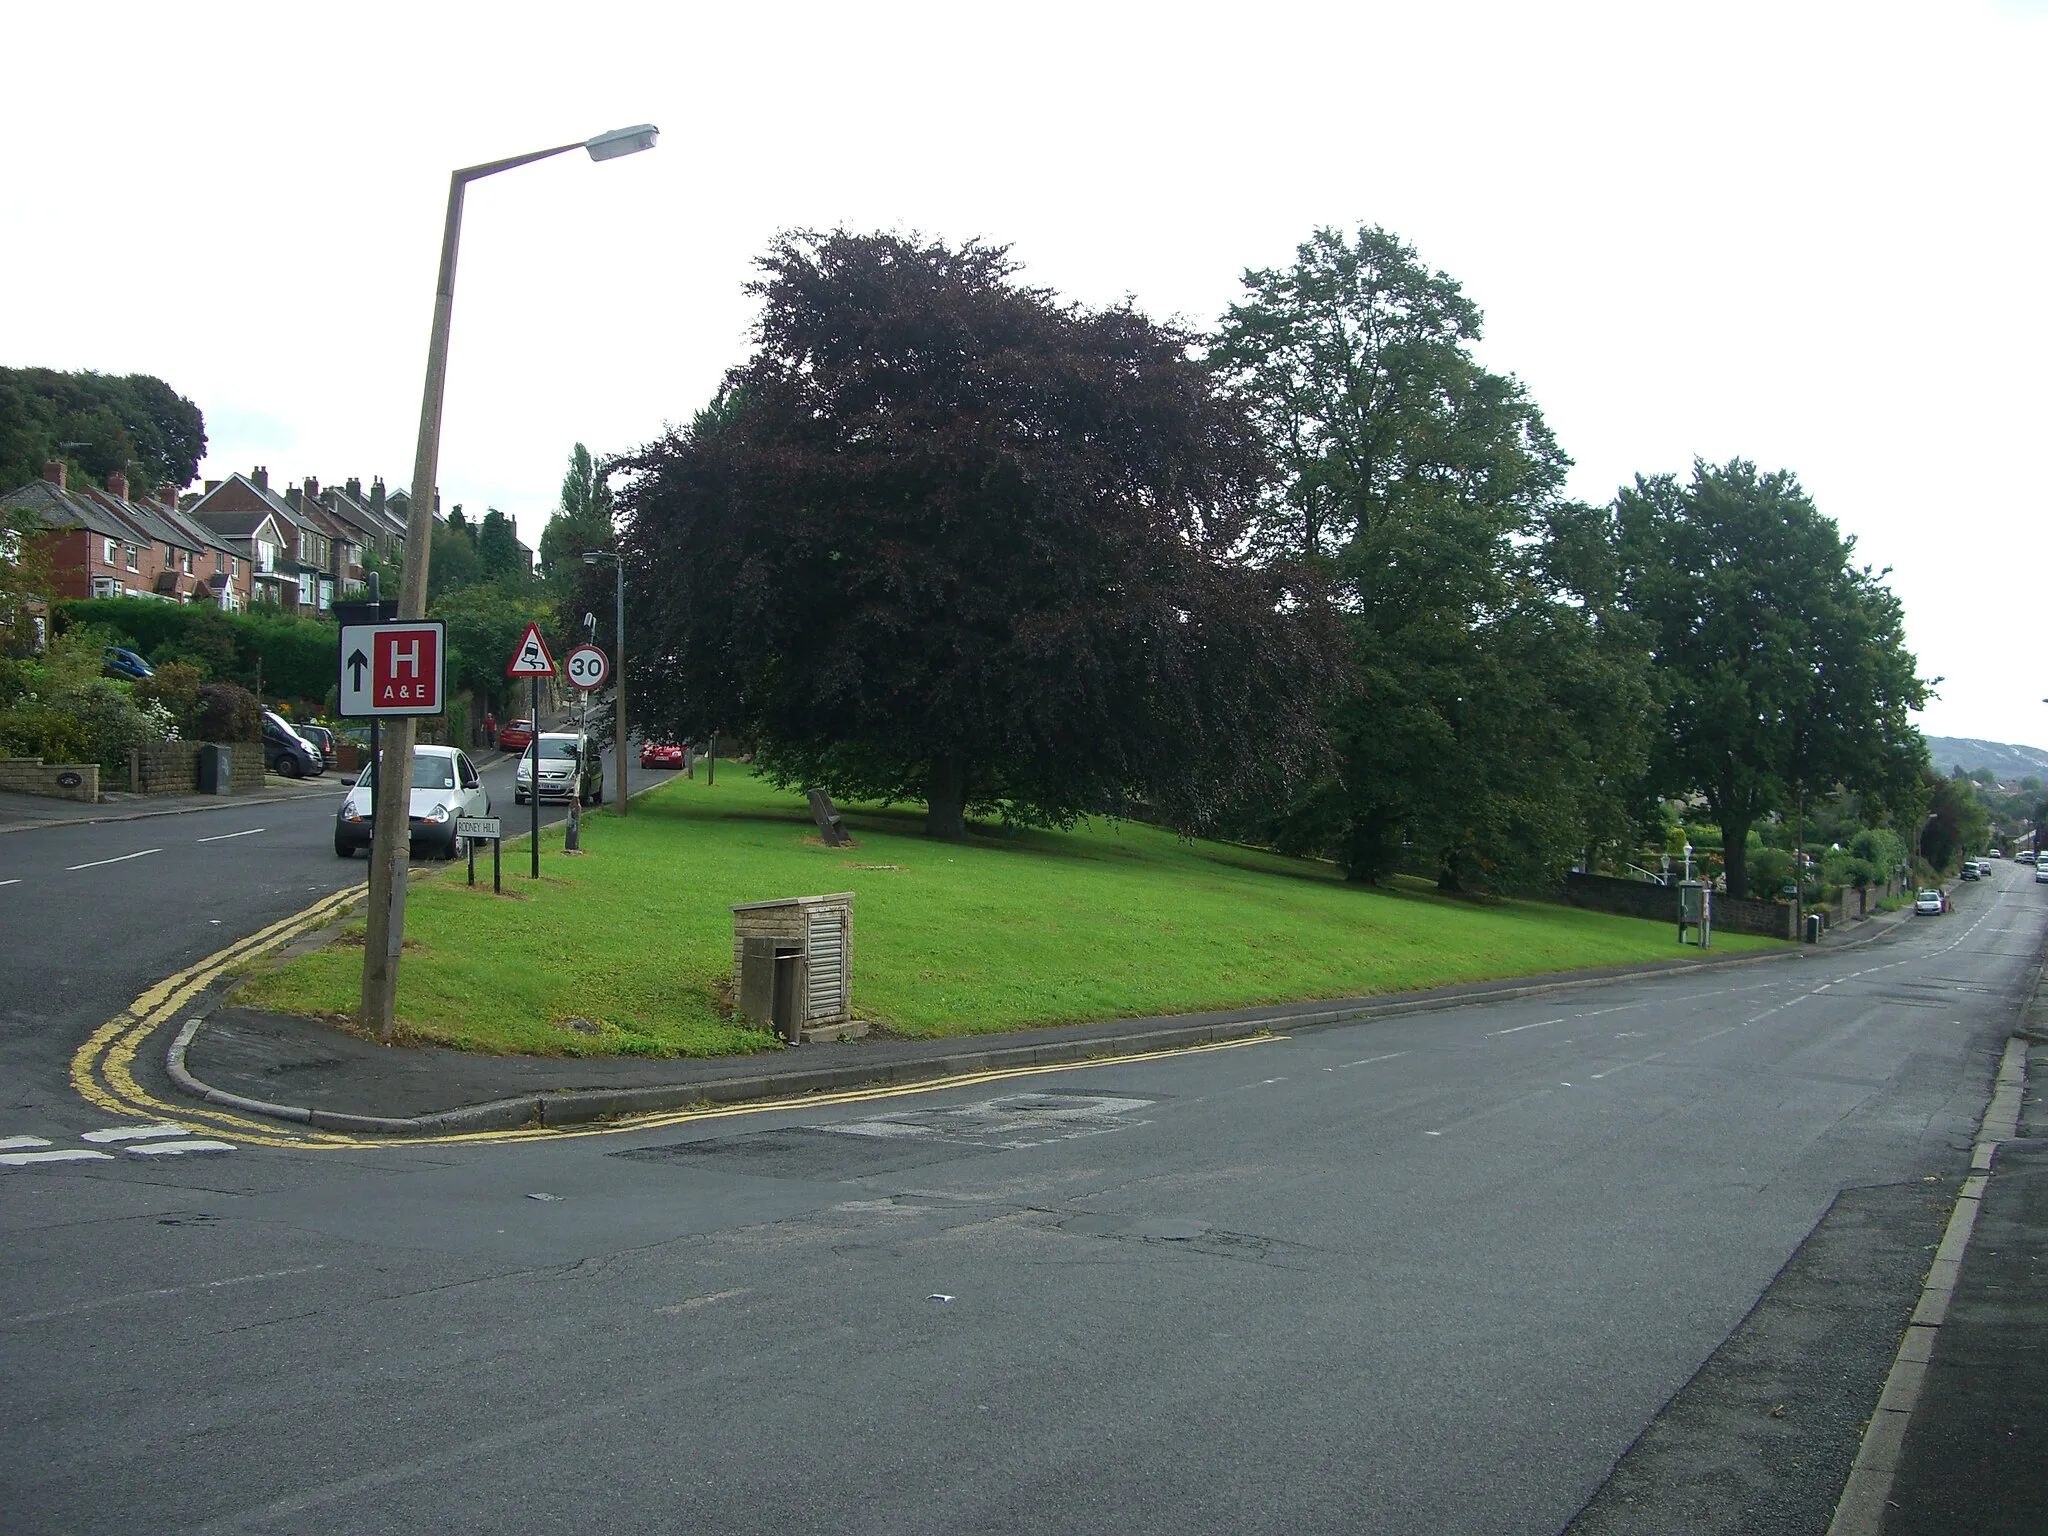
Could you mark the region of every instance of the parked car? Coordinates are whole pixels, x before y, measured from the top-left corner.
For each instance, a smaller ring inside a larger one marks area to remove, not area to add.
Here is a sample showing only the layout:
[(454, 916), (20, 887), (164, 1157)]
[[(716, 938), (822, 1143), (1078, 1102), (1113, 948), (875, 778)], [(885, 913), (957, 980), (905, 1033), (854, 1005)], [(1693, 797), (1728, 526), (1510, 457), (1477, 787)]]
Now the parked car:
[(296, 727), (274, 711), (265, 709), (263, 713), (263, 741), (266, 764), (272, 771), (287, 779), (324, 775), (327, 763), (320, 749), (300, 734)]
[(684, 747), (673, 743), (644, 741), (640, 751), (640, 765), (644, 768), (682, 768), (685, 762)]
[(2023, 850), (2015, 856), (2017, 863), (2021, 864), (2032, 865), (2036, 863), (2036, 853), (2031, 850)]
[(529, 719), (516, 719), (499, 726), (497, 738), (499, 748), (509, 753), (524, 752), (531, 746), (534, 730), (533, 721)]
[(296, 727), (298, 734), (319, 750), (326, 768), (331, 769), (336, 766), (336, 740), (334, 732), (326, 727), (315, 725), (303, 725)]
[(1942, 892), (1935, 889), (1922, 889), (1917, 892), (1914, 908), (1916, 915), (1939, 915), (1945, 910), (1945, 900)]
[(2048, 883), (2048, 863), (2041, 860), (2037, 857), (2035, 868), (2034, 879), (2036, 883)]
[(533, 792), (536, 757), (540, 774), (538, 795), (541, 800), (578, 798), (586, 806), (603, 803), (603, 770), (601, 756), (591, 751), (586, 738), (569, 733), (543, 733), (538, 739), (537, 752), (529, 752), (520, 759), (515, 776), (515, 801), (524, 806)]
[(138, 680), (152, 677), (155, 669), (149, 662), (133, 650), (116, 646), (108, 646), (103, 649), (103, 669), (117, 676)]
[(1980, 877), (1979, 869), (1975, 860), (1964, 860), (1960, 868), (1960, 878), (1966, 881), (1977, 881)]
[(1987, 852), (1990, 859), (2001, 859), (2003, 856), (2002, 850), (1994, 847)]
[[(489, 797), (473, 764), (462, 751), (449, 746), (421, 745), (414, 748), (408, 820), (410, 850), (452, 859), (466, 853), (466, 843), (457, 833), (456, 821), (462, 817), (489, 817), (491, 810)], [(347, 858), (370, 845), (375, 820), (370, 768), (365, 768), (338, 809), (334, 841), (336, 855)]]

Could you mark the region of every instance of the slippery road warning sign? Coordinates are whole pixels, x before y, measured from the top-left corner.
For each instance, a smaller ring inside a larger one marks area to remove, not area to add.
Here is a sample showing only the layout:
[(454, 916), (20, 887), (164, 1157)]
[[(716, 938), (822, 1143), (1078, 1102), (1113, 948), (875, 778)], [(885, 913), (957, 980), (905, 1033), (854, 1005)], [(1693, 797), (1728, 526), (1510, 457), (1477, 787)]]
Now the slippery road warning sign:
[(536, 677), (551, 676), (554, 672), (554, 662), (536, 625), (530, 622), (513, 658), (506, 668), (507, 677)]
[(341, 627), (338, 712), (344, 717), (435, 716), (444, 713), (446, 648), (443, 622), (432, 619)]

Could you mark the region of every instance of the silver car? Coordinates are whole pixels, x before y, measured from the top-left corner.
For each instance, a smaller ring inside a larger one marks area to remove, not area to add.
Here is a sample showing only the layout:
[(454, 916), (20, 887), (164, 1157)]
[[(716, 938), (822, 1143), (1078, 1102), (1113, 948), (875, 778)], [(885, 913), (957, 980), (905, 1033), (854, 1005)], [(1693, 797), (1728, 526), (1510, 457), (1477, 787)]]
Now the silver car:
[(536, 739), (535, 747), (521, 757), (516, 771), (515, 801), (524, 806), (533, 792), (536, 759), (539, 771), (539, 800), (579, 800), (586, 805), (602, 805), (604, 788), (602, 758), (590, 749), (587, 738), (571, 733), (544, 733)]

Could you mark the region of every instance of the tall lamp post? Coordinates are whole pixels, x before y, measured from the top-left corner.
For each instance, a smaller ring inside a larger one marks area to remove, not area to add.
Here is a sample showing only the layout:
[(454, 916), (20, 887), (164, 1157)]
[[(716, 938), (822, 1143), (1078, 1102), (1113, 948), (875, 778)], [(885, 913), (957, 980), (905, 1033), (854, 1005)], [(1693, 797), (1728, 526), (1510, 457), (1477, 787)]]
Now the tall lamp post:
[[(643, 124), (576, 142), (455, 170), (451, 176), (408, 516), (398, 617), (424, 617), (453, 292), (465, 191), (470, 182), (582, 148), (597, 162), (653, 148), (659, 133), (654, 125)], [(403, 929), (410, 782), (416, 726), (413, 717), (395, 717), (385, 729), (378, 782), (386, 792), (375, 797), (361, 1014), (365, 1024), (387, 1038), (392, 1030)]]
[(624, 818), (628, 813), (630, 798), (627, 789), (627, 694), (624, 629), (625, 623), (625, 579), (622, 556), (616, 552), (586, 551), (582, 557), (586, 565), (612, 564), (616, 569), (615, 716), (614, 720), (616, 787), (615, 808), (618, 815)]

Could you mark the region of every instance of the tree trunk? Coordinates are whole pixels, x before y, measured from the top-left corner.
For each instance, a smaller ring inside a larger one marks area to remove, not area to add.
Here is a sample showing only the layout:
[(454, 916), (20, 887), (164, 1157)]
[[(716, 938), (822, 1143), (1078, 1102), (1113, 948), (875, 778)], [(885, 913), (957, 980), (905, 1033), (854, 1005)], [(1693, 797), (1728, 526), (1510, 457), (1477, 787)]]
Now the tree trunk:
[(964, 837), (965, 763), (961, 755), (953, 753), (933, 757), (930, 767), (928, 785), (928, 808), (926, 835), (933, 838), (955, 840)]
[(1747, 818), (1738, 822), (1724, 815), (1721, 824), (1723, 839), (1724, 870), (1727, 886), (1727, 895), (1733, 899), (1742, 899), (1748, 896), (1746, 860), (1746, 839), (1752, 823)]

